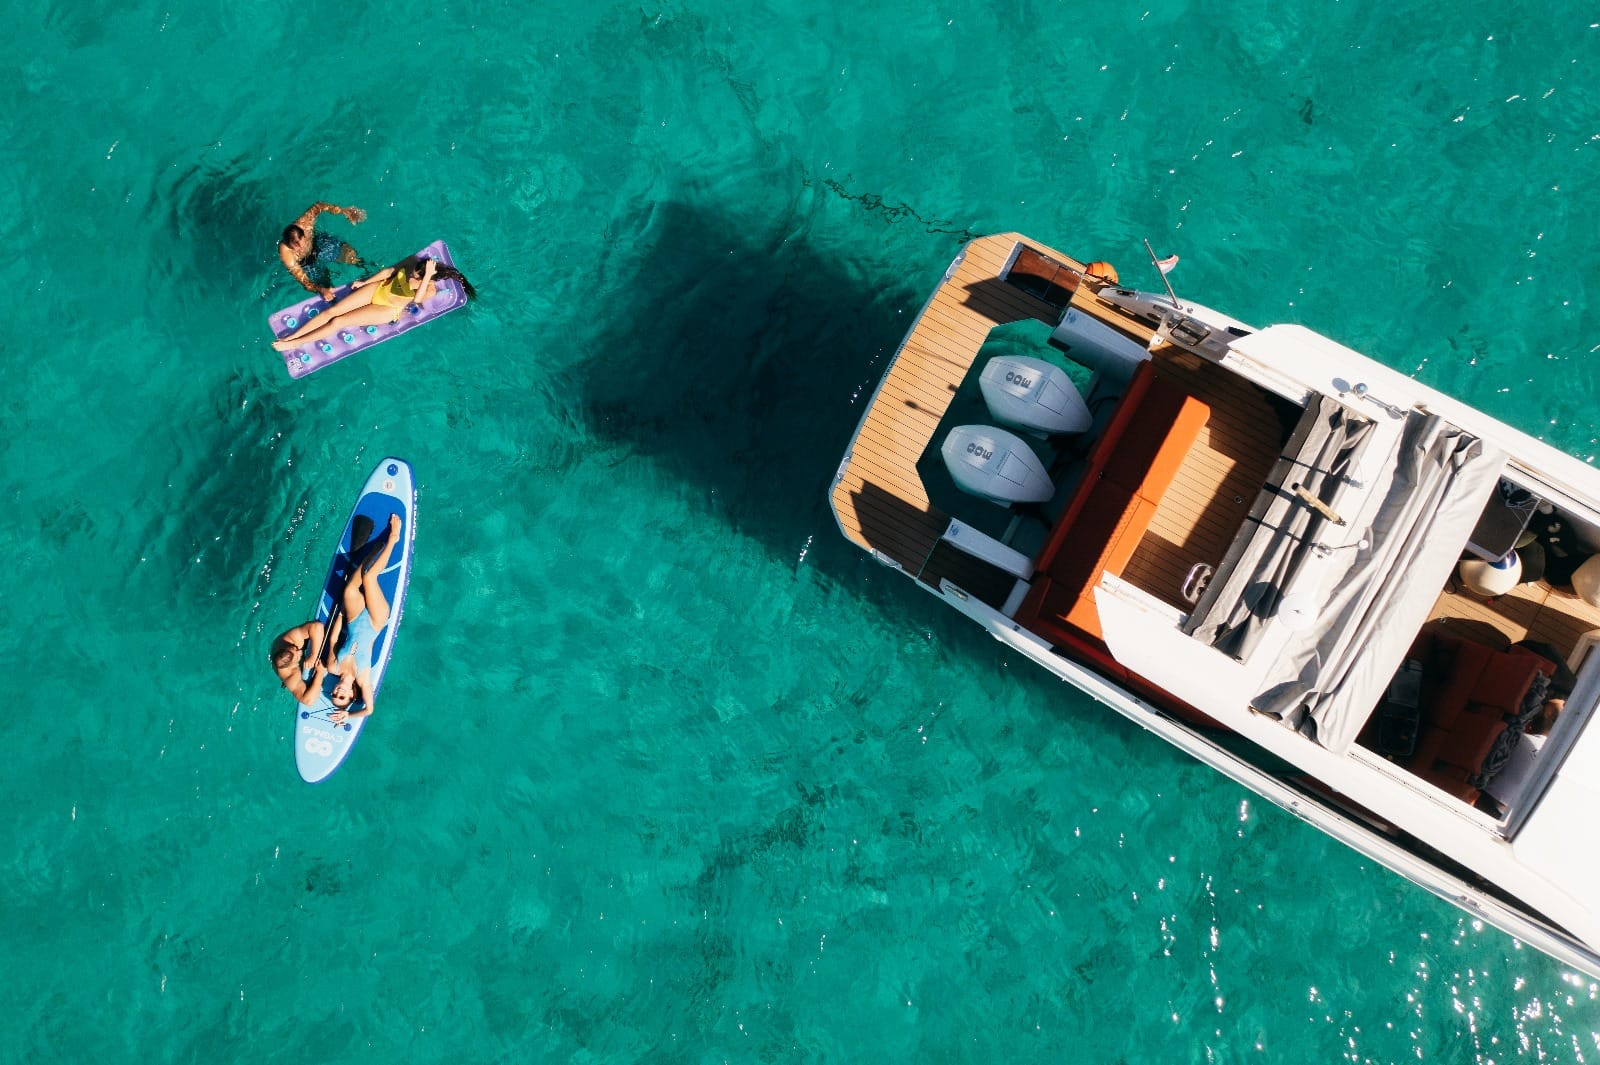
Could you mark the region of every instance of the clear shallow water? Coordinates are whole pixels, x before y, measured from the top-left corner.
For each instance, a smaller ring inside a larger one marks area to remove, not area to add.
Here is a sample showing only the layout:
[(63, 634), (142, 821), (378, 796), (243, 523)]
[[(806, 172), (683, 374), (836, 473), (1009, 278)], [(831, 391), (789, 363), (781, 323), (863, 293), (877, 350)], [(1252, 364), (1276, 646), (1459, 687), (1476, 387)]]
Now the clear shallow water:
[[(1593, 298), (1600, 32), (1576, 5), (1526, 15), (1496, 4), (1164, 5), (1144, 10), (1013, 5), (746, 8), (705, 2), (536, 14), (494, 3), (426, 13), (402, 26), (264, 13), (238, 6), (19, 9), (0, 132), (0, 236), (13, 257), (12, 306), (0, 338), (4, 651), (20, 695), (0, 729), (10, 754), (0, 826), (0, 1056), (8, 1060), (737, 1061), (1591, 1061), (1600, 1056), (1595, 986), (1374, 867), (1014, 659), (972, 627), (842, 545), (824, 491), (872, 381), (964, 235), (1013, 228), (1136, 273), (1140, 236), (1184, 255), (1180, 288), (1250, 321), (1303, 321), (1586, 458), (1594, 453), (1600, 311)], [(417, 569), (382, 711), (340, 775), (310, 789), (292, 768), (291, 707), (262, 662), (270, 635), (305, 616), (353, 492), (379, 456), (410, 457), (422, 484)], [(445, 236), (484, 297), (474, 309), (295, 384), (266, 345), (264, 316), (296, 293), (272, 253), (277, 230), (317, 197), (367, 207), (364, 226), (327, 225), (379, 260)]]

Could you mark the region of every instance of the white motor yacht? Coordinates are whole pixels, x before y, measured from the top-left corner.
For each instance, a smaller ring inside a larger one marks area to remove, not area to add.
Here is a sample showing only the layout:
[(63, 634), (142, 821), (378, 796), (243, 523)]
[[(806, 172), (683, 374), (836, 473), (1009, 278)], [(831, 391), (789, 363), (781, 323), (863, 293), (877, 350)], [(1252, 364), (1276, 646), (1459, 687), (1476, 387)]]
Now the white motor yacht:
[(975, 621), (1010, 648), (1254, 791), (1400, 874), (1564, 962), (1600, 978), (1600, 734), (1589, 736), (1600, 680), (1600, 471), (1301, 325), (1252, 326), (1187, 300), (1165, 291), (1126, 289), (1104, 264), (1087, 264), (1015, 233), (970, 242), (945, 272), (876, 388), (831, 486), (831, 505), (844, 536)]

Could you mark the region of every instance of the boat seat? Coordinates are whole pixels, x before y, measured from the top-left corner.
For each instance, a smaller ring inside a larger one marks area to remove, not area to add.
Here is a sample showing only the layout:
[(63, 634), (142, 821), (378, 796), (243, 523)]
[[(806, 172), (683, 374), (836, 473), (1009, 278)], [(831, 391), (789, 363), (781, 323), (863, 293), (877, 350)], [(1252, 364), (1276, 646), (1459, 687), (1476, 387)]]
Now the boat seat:
[(1501, 733), (1522, 708), (1536, 675), (1553, 676), (1555, 665), (1527, 648), (1514, 646), (1502, 651), (1454, 637), (1424, 630), (1415, 641), (1407, 657), (1422, 663), (1420, 698), (1422, 728), (1416, 752), (1403, 762), (1414, 774), (1469, 804), (1477, 800), (1480, 790), (1468, 782), (1479, 771)]
[(1160, 375), (1150, 361), (1139, 366), (1120, 405), (1087, 458), (1081, 482), (1054, 526), (1036, 564), (1039, 572), (1015, 619), (1060, 645), (1069, 627), (1099, 639), (1102, 635), (1092, 594), (1103, 573), (1121, 574), (1154, 518), (1158, 505), (1209, 418), (1209, 407)]

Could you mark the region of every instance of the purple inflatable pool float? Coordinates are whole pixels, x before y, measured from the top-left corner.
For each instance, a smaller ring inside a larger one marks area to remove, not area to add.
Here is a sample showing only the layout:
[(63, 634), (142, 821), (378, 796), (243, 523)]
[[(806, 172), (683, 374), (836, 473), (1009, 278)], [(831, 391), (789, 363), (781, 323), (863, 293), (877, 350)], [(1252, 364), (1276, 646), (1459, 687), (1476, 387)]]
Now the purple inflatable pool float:
[[(300, 378), (362, 350), (383, 342), (464, 305), (468, 299), (459, 282), (441, 279), (436, 282), (437, 294), (421, 310), (405, 309), (397, 322), (350, 328), (283, 353), (290, 378)], [(275, 338), (280, 338), (310, 319), (324, 312), (330, 303), (314, 295), (273, 313), (269, 318), (269, 325)], [(428, 257), (453, 266), (454, 262), (443, 240), (433, 242), (416, 253), (416, 257)], [(336, 289), (335, 301), (350, 292), (349, 284)]]

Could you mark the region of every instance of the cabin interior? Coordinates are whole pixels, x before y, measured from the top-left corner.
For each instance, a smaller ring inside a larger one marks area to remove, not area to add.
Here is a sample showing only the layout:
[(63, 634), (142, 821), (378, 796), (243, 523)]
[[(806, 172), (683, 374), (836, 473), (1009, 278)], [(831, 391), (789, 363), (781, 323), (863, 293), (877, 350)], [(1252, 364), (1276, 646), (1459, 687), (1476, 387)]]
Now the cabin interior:
[[(940, 428), (981, 418), (984, 401), (972, 384), (987, 359), (1024, 351), (1061, 368), (1084, 397), (1093, 425), (1083, 433), (1026, 437), (1055, 487), (1047, 502), (1005, 505), (962, 495), (932, 448), (918, 467), (933, 499), (950, 514), (1028, 557), (1035, 571), (1029, 580), (1015, 582), (1000, 609), (1063, 652), (1113, 666), (1100, 635), (1092, 589), (1109, 572), (1183, 612), (1190, 609), (1252, 515), (1305, 411), (1238, 375), (1214, 371), (1206, 360), (1178, 344), (1143, 345), (1057, 327), (1043, 346), (1038, 323), (1017, 323), (992, 333)], [(1584, 666), (1600, 667), (1600, 656), (1587, 656), (1600, 631), (1600, 610), (1573, 590), (1575, 564), (1600, 551), (1600, 527), (1588, 516), (1553, 506), (1507, 476), (1484, 514), (1512, 499), (1520, 510), (1515, 581), (1493, 573), (1495, 583), (1474, 579), (1485, 561), (1468, 552), (1444, 588), (1389, 690), (1356, 741), (1395, 766), (1496, 819), (1506, 819), (1533, 790), (1538, 754), (1552, 751), (1588, 717), (1562, 708)]]
[(1600, 671), (1600, 656), (1589, 655), (1600, 636), (1600, 612), (1579, 590), (1589, 591), (1581, 565), (1599, 553), (1600, 530), (1583, 514), (1544, 502), (1523, 487), (1503, 477), (1501, 491), (1528, 500), (1528, 524), (1516, 540), (1514, 574), (1487, 588), (1475, 578), (1485, 562), (1468, 551), (1439, 595), (1407, 657), (1407, 663), (1357, 741), (1464, 802), (1504, 820), (1534, 791), (1541, 764), (1574, 738), (1594, 708), (1578, 681)]

